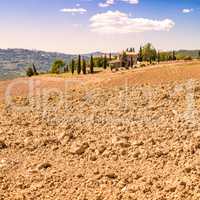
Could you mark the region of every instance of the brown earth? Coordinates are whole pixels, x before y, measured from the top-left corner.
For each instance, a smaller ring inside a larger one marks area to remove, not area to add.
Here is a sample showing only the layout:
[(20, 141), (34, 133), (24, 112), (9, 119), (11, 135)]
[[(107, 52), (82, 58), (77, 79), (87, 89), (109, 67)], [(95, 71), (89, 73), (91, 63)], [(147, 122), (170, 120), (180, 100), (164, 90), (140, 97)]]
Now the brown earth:
[(120, 71), (112, 74), (109, 70), (99, 73), (92, 75), (83, 76), (83, 75), (65, 79), (64, 78), (46, 77), (41, 76), (32, 78), (19, 78), (14, 80), (8, 81), (0, 81), (0, 100), (5, 100), (5, 94), (10, 84), (11, 90), (11, 94), (14, 96), (27, 96), (29, 89), (29, 84), (33, 84), (33, 92), (30, 94), (35, 94), (39, 91), (49, 89), (56, 88), (62, 91), (66, 89), (74, 87), (78, 90), (80, 86), (96, 87), (97, 86), (110, 87), (114, 87), (118, 85), (127, 84), (131, 85), (151, 84), (166, 83), (172, 81), (179, 81), (191, 79), (200, 79), (200, 61), (196, 60), (197, 61), (186, 61), (188, 62), (179, 61), (172, 63), (166, 63), (154, 66), (148, 66), (150, 67), (136, 69), (125, 71)]
[[(36, 77), (29, 79), (29, 83), (34, 80), (34, 89), (30, 98), (26, 97), (28, 93), (26, 84), (18, 85), (12, 91), (13, 95), (18, 95), (9, 104), (1, 104), (0, 121), (0, 199), (30, 199), (89, 200), (119, 199), (150, 200), (200, 200), (200, 164), (199, 160), (200, 150), (200, 132), (199, 128), (200, 120), (200, 62), (194, 60), (193, 62), (168, 64), (114, 73), (108, 71), (93, 75), (82, 76), (66, 80), (59, 78)], [(3, 81), (0, 85), (1, 100), (5, 100), (4, 94), (11, 81)], [(40, 81), (37, 86), (35, 81)], [(23, 81), (28, 79), (17, 79)], [(51, 92), (47, 90), (54, 88)]]

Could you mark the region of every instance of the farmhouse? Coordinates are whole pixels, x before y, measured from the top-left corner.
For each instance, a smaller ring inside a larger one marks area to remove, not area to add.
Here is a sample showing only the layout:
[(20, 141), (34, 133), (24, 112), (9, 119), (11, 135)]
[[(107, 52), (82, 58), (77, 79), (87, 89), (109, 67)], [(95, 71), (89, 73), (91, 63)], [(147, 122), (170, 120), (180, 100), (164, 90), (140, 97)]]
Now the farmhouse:
[(134, 67), (137, 63), (138, 54), (134, 52), (121, 52), (123, 53), (119, 54), (116, 60), (113, 60), (109, 62), (109, 65), (112, 71), (113, 69), (117, 70), (122, 67), (122, 68), (126, 68), (126, 69)]

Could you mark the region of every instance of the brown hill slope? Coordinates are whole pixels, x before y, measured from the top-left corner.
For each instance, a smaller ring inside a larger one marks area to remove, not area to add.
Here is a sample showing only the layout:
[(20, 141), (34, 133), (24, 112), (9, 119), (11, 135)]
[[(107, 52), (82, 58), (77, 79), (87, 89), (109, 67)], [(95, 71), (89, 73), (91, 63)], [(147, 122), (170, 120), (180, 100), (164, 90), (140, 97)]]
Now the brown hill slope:
[[(14, 98), (14, 105), (2, 105), (0, 115), (0, 199), (62, 199), (83, 199), (94, 200), (107, 199), (113, 200), (120, 199), (157, 200), (178, 199), (198, 200), (200, 196), (199, 182), (200, 166), (199, 160), (200, 146), (199, 118), (200, 104), (200, 72), (198, 63), (194, 63), (189, 66), (182, 66), (157, 67), (113, 74), (107, 73), (77, 78), (75, 88), (73, 79), (69, 86), (59, 94), (55, 90), (48, 94), (44, 93), (28, 99), (24, 97)], [(39, 88), (45, 88), (46, 93), (48, 88), (56, 87), (60, 89), (63, 84), (63, 79), (36, 77), (43, 81)], [(25, 95), (27, 90), (23, 87), (20, 92)], [(120, 84), (125, 82), (129, 84)]]
[(200, 61), (185, 62), (181, 61), (178, 61), (173, 63), (167, 63), (154, 66), (126, 71), (122, 71), (115, 73), (111, 73), (109, 70), (105, 72), (100, 73), (93, 75), (81, 76), (77, 76), (74, 78), (67, 78), (67, 79), (52, 77), (44, 77), (24, 78), (20, 78), (10, 81), (0, 81), (0, 99), (4, 99), (6, 90), (11, 83), (11, 93), (15, 96), (21, 95), (26, 96), (28, 92), (28, 83), (33, 84), (34, 92), (35, 94), (35, 90), (48, 89), (55, 88), (63, 90), (69, 87), (73, 87), (78, 88), (76, 87), (87, 85), (96, 87), (96, 83), (99, 86), (111, 87), (123, 84), (128, 84), (132, 85), (141, 84), (152, 84), (163, 83), (171, 81), (178, 81), (190, 79), (190, 78), (195, 79), (200, 79)]

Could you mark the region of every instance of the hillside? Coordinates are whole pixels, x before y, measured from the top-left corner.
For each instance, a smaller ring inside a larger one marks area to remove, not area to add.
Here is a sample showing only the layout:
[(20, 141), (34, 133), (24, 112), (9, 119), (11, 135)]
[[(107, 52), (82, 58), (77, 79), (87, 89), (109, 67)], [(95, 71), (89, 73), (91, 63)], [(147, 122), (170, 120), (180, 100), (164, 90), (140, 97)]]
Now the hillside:
[[(17, 199), (53, 200), (57, 199), (86, 200), (126, 200), (130, 199), (139, 200), (200, 200), (199, 182), (200, 166), (199, 162), (200, 146), (200, 135), (199, 130), (200, 116), (200, 61), (191, 62), (180, 62), (114, 73), (107, 71), (97, 74), (66, 79), (47, 77), (37, 77), (29, 79), (41, 81), (36, 90), (44, 92), (26, 99), (26, 89), (18, 86), (18, 97), (14, 99), (14, 105), (1, 105), (0, 114), (0, 199), (12, 200)], [(5, 89), (11, 82), (4, 82)], [(48, 93), (48, 89), (54, 89), (52, 93)], [(67, 80), (68, 86), (64, 87)], [(58, 94), (55, 89), (60, 90)]]
[[(52, 65), (53, 61), (57, 59), (61, 59), (68, 63), (70, 62), (72, 58), (76, 58), (78, 56), (76, 55), (67, 54), (55, 52), (49, 52), (33, 50), (21, 49), (0, 49), (0, 80), (14, 78), (25, 75), (26, 69), (34, 63), (39, 71), (41, 72), (45, 72), (49, 71), (51, 65)], [(89, 58), (91, 54), (95, 56), (100, 56), (105, 55), (101, 52), (92, 52), (92, 53), (84, 54), (82, 55), (86, 57), (86, 59)]]
[(54, 53), (50, 52), (38, 51), (22, 49), (0, 49), (0, 79), (14, 78), (15, 77), (24, 75), (27, 68), (28, 67), (34, 62), (39, 71), (48, 71), (52, 63), (55, 59), (62, 59), (67, 62), (69, 62), (73, 56), (74, 55), (70, 55), (61, 53)]
[(177, 57), (182, 58), (189, 56), (193, 58), (194, 58), (194, 59), (199, 57), (199, 52), (200, 50), (178, 50), (180, 51), (176, 51), (176, 53)]

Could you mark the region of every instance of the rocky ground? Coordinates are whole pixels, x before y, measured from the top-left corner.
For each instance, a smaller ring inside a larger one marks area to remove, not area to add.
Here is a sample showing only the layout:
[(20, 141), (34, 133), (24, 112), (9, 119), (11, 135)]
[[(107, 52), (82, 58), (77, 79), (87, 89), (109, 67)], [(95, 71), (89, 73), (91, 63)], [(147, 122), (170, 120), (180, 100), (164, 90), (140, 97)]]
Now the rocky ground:
[(102, 86), (87, 88), (83, 87), (78, 90), (70, 89), (64, 93), (62, 97), (55, 92), (48, 94), (43, 94), (28, 99), (24, 97), (13, 98), (13, 105), (1, 105), (0, 120), (0, 199), (11, 200), (31, 199), (74, 200), (127, 200), (131, 199), (136, 200), (200, 200), (200, 194), (200, 132), (199, 128), (200, 116), (200, 80), (185, 80), (180, 82), (172, 82), (156, 84), (123, 85), (110, 88)]

